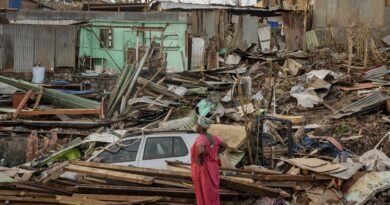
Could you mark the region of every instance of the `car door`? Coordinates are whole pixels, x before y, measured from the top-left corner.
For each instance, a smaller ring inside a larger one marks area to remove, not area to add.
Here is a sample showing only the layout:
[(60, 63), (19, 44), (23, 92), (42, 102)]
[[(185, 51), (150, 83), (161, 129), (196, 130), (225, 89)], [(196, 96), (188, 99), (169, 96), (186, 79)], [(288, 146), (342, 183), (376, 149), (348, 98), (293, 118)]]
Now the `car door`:
[(127, 166), (137, 166), (137, 164), (139, 157), (139, 152), (142, 139), (141, 137), (134, 137), (132, 138), (123, 140), (120, 142), (112, 145), (106, 148), (95, 157), (94, 157), (88, 161), (91, 161), (104, 163), (108, 163)]
[(189, 162), (190, 158), (190, 150), (182, 136), (178, 135), (164, 135), (162, 136), (149, 136), (145, 138), (142, 151), (138, 165), (140, 167), (162, 169), (166, 169), (167, 167), (165, 160)]

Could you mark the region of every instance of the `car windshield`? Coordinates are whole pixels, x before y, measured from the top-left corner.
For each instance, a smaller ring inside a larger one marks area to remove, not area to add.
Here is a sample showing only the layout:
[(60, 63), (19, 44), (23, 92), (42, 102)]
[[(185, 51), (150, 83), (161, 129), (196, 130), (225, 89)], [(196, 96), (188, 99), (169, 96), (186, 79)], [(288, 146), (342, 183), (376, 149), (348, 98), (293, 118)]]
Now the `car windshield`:
[(104, 151), (97, 157), (100, 162), (111, 163), (122, 162), (126, 162), (135, 161), (141, 140), (140, 138), (135, 138), (137, 139), (133, 139), (125, 140), (119, 143), (114, 144), (109, 147)]

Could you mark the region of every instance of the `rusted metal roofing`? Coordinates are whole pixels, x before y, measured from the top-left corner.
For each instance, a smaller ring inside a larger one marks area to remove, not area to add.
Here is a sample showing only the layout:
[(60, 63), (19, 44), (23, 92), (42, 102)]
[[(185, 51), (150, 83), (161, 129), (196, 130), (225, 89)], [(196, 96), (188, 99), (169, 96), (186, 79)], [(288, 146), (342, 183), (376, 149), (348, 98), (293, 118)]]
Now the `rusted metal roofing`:
[(345, 107), (338, 112), (333, 116), (333, 118), (338, 119), (344, 117), (350, 116), (350, 115), (362, 113), (377, 109), (381, 106), (384, 105), (388, 97), (389, 96), (383, 96), (381, 92), (377, 91), (372, 94), (357, 101)]
[(390, 74), (390, 69), (387, 68), (387, 66), (383, 65), (382, 66), (372, 69), (366, 72), (365, 73), (365, 77), (364, 75), (365, 80), (371, 80), (380, 79), (384, 76), (388, 74)]
[(254, 7), (247, 6), (243, 7), (237, 6), (228, 5), (210, 4), (200, 4), (186, 3), (182, 3), (163, 1), (158, 1), (160, 2), (155, 2), (152, 6), (152, 8), (157, 7), (158, 7), (162, 10), (222, 10), (243, 11), (253, 11), (264, 12), (268, 12), (285, 11), (282, 9), (265, 9)]
[(0, 67), (3, 69), (12, 69), (18, 72), (31, 72), (33, 65), (39, 63), (47, 68), (56, 67), (75, 67), (76, 57), (75, 57), (78, 26), (61, 26), (39, 25), (30, 25), (8, 24), (6, 25), (0, 25), (0, 41), (2, 45), (0, 49), (2, 56), (0, 60)]
[(163, 13), (155, 11), (145, 12), (121, 12), (99, 11), (61, 11), (57, 10), (53, 11), (45, 10), (20, 10), (18, 11), (7, 11), (6, 16), (10, 23), (37, 24), (49, 24), (56, 25), (60, 24), (69, 23), (83, 22), (97, 19), (112, 20), (150, 21), (179, 21), (187, 19), (187, 15), (180, 12), (173, 12)]

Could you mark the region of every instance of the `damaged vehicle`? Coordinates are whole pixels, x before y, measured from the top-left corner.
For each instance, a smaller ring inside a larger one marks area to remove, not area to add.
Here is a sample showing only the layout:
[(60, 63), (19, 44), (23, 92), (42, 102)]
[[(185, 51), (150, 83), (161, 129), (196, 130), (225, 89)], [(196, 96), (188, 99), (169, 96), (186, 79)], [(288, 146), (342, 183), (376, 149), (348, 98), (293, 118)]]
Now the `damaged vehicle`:
[(172, 132), (154, 133), (142, 135), (126, 135), (124, 130), (110, 132), (112, 133), (92, 134), (82, 141), (76, 142), (72, 141), (69, 146), (57, 152), (31, 163), (33, 167), (41, 167), (60, 160), (72, 160), (77, 159), (95, 162), (107, 163), (128, 166), (161, 169), (166, 169), (166, 160), (190, 163), (190, 149), (198, 134), (196, 133), (184, 131)]
[(179, 132), (172, 132), (168, 133), (156, 133), (137, 136), (131, 136), (125, 137), (118, 142), (115, 142), (107, 146), (92, 156), (88, 161), (104, 163), (108, 163), (127, 166), (161, 169), (167, 169), (165, 160), (175, 161), (179, 161), (187, 163), (190, 163), (190, 149), (198, 134), (197, 133)]

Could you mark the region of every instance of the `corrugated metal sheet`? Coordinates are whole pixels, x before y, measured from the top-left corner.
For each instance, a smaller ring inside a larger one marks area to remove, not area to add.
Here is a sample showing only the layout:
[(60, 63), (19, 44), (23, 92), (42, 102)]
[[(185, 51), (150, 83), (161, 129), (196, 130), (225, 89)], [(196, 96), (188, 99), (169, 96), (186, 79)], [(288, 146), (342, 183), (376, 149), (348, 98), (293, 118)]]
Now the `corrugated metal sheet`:
[[(219, 22), (219, 15), (220, 15), (219, 11), (204, 11), (203, 14), (204, 19), (203, 20), (203, 30), (208, 38), (213, 38), (211, 37), (216, 36)], [(206, 20), (208, 21), (205, 21)]]
[(245, 11), (257, 11), (261, 12), (276, 11), (281, 11), (281, 9), (277, 8), (265, 9), (249, 6), (244, 7), (229, 5), (209, 4), (201, 4), (187, 3), (183, 3), (164, 1), (159, 1), (161, 2), (156, 2), (161, 9), (162, 10), (224, 10)]
[(371, 1), (363, 0), (316, 0), (314, 6), (314, 28), (321, 28), (329, 26), (332, 27), (338, 27), (347, 26), (353, 23), (360, 24), (383, 25), (385, 21), (385, 9), (386, 9), (384, 0), (369, 0)]
[(314, 30), (312, 30), (307, 32), (306, 33), (306, 45), (308, 50), (314, 50), (319, 47), (319, 44), (316, 33)]
[[(77, 37), (78, 27), (72, 26), (68, 26), (64, 27), (60, 27), (56, 29), (56, 34), (55, 63), (56, 67), (75, 67), (76, 45), (77, 41)], [(63, 34), (66, 33), (66, 35)]]
[(366, 72), (365, 73), (365, 77), (364, 75), (365, 80), (369, 80), (375, 78), (379, 78), (390, 73), (390, 70), (386, 67), (388, 66), (383, 65), (379, 67), (368, 71)]
[(285, 31), (285, 44), (286, 48), (291, 50), (302, 49), (303, 38), (301, 37), (305, 34), (303, 30), (303, 23), (304, 15), (295, 12), (291, 12), (289, 13), (283, 13), (283, 20)]
[(3, 44), (3, 27), (4, 26), (0, 25), (0, 69), (3, 69), (3, 51), (4, 53), (3, 49), (4, 45)]
[(386, 24), (390, 24), (390, 6), (386, 6), (385, 9), (384, 13), (385, 15), (384, 19), (385, 23)]
[(100, 11), (61, 11), (57, 10), (53, 11), (45, 10), (20, 10), (18, 11), (7, 11), (6, 15), (8, 19), (12, 22), (16, 22), (20, 20), (31, 20), (31, 22), (37, 21), (41, 21), (45, 20), (53, 21), (57, 20), (61, 21), (68, 20), (83, 21), (87, 21), (96, 19), (113, 20), (149, 21), (187, 21), (187, 14), (180, 12), (168, 12), (164, 13), (160, 12), (122, 12)]
[(14, 61), (14, 39), (15, 37), (11, 29), (7, 29), (9, 28), (9, 25), (3, 25), (3, 30), (1, 38), (2, 38), (2, 46), (3, 52), (1, 57), (2, 59), (2, 69), (13, 69)]
[(19, 72), (30, 72), (33, 65), (39, 63), (47, 68), (56, 67), (75, 67), (76, 58), (75, 57), (78, 26), (61, 26), (39, 25), (14, 25), (1, 25), (0, 36), (1, 45), (0, 46), (0, 65), (2, 69), (12, 69)]
[(34, 58), (34, 26), (31, 26), (27, 25), (23, 26), (9, 25), (11, 31), (14, 36), (14, 71), (18, 71), (23, 72), (30, 71), (33, 66)]
[[(54, 67), (55, 52), (56, 36), (56, 27), (52, 26), (35, 26), (34, 29), (35, 34), (34, 37), (34, 64), (40, 63), (43, 67), (49, 68)], [(66, 33), (63, 33), (64, 37), (66, 36)]]
[(359, 0), (359, 22), (362, 23), (373, 25), (383, 25), (384, 23), (384, 17), (385, 1), (383, 0), (369, 0), (371, 1), (363, 0)]
[(372, 110), (379, 109), (379, 107), (385, 103), (388, 97), (387, 95), (385, 96), (381, 94), (382, 93), (378, 91), (351, 104), (343, 108), (335, 114), (334, 113), (333, 119), (337, 119), (355, 114), (362, 113), (364, 113)]

